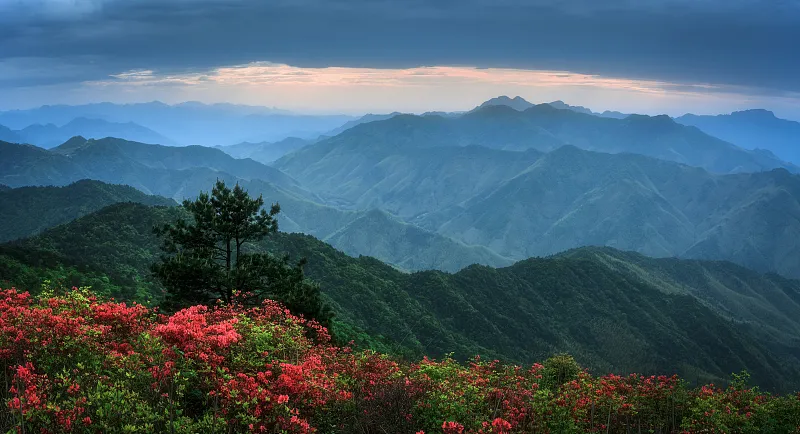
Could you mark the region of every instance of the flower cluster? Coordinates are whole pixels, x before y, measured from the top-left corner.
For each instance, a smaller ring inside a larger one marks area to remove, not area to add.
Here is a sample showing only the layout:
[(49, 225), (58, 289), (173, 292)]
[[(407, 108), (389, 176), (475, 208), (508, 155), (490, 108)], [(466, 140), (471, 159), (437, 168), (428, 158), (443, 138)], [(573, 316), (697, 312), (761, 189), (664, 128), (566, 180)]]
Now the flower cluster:
[(406, 363), (374, 352), (333, 345), (325, 327), (294, 315), (275, 302), (267, 301), (256, 309), (236, 305), (194, 306), (167, 316), (140, 305), (101, 300), (82, 288), (36, 297), (13, 290), (0, 290), (0, 365), (5, 371), (6, 382), (0, 393), (0, 432), (86, 433), (109, 432), (279, 432), (290, 433), (371, 432), (471, 434), (626, 432), (696, 433), (754, 432), (800, 433), (800, 396), (774, 396), (747, 386), (747, 376), (737, 375), (725, 389), (710, 385), (692, 389), (676, 376), (592, 376), (567, 356), (557, 356), (528, 368), (475, 358), (467, 364), (450, 359)]

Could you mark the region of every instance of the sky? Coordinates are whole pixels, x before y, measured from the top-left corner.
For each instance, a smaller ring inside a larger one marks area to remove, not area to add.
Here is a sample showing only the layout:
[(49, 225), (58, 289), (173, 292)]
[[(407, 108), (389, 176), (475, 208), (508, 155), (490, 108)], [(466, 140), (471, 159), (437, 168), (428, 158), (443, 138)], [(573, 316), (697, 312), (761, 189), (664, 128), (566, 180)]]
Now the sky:
[(800, 21), (800, 1), (794, 0), (329, 0), (0, 0), (0, 110), (34, 107), (45, 104), (75, 104), (106, 101), (122, 103), (158, 100), (173, 104), (184, 101), (221, 102), (274, 106), (295, 111), (321, 113), (410, 112), (466, 110), (496, 95), (522, 96), (533, 102), (560, 100), (594, 109), (653, 114), (720, 113), (749, 108), (768, 108), (783, 117), (800, 120)]

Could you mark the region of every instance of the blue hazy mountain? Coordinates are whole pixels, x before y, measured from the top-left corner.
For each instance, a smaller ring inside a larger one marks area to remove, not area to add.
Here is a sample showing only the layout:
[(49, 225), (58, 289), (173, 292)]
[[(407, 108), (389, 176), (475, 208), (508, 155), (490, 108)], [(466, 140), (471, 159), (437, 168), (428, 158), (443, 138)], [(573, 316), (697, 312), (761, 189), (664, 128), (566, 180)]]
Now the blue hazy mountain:
[(350, 115), (300, 115), (265, 107), (219, 104), (210, 105), (194, 102), (172, 105), (156, 102), (133, 104), (121, 104), (103, 103), (71, 106), (67, 105), (44, 106), (33, 109), (0, 112), (0, 124), (18, 130), (36, 124), (64, 125), (77, 118), (98, 119), (116, 123), (132, 122), (155, 131), (183, 145), (227, 145), (245, 142), (277, 141), (292, 136), (314, 138), (353, 119)]
[[(627, 117), (629, 115), (616, 111), (593, 112), (591, 109), (581, 106), (576, 106), (570, 105), (560, 100), (546, 103), (557, 109), (574, 111), (574, 112), (604, 117), (620, 119)], [(510, 107), (518, 111), (524, 111), (532, 107), (537, 104), (531, 103), (519, 96), (512, 98), (505, 96), (499, 96), (486, 101), (477, 108), (502, 105)]]
[[(717, 173), (751, 172), (781, 168), (796, 172), (799, 168), (765, 152), (747, 150), (707, 134), (694, 127), (688, 127), (677, 123), (666, 115), (656, 116), (632, 115), (623, 119), (607, 118), (555, 108), (548, 104), (539, 104), (522, 111), (501, 104), (484, 106), (456, 117), (400, 115), (384, 120), (365, 123), (298, 151), (294, 160), (306, 170), (322, 170), (325, 162), (318, 166), (306, 166), (309, 162), (303, 159), (319, 159), (327, 152), (341, 152), (356, 143), (372, 144), (369, 153), (384, 147), (407, 148), (421, 148), (476, 145), (501, 150), (535, 150), (547, 152), (568, 144), (584, 149), (608, 153), (635, 153), (704, 168)], [(278, 161), (278, 167), (287, 167)]]
[(720, 115), (701, 115), (687, 114), (677, 118), (676, 121), (681, 124), (694, 126), (709, 134), (713, 135), (747, 149), (762, 149), (770, 151), (780, 158), (800, 165), (800, 122), (783, 119), (776, 117), (773, 112), (761, 109), (755, 109)]
[[(485, 246), (504, 257), (515, 259), (551, 254), (583, 245), (606, 245), (656, 256), (680, 256), (708, 259), (725, 259), (762, 271), (774, 271), (800, 277), (800, 252), (795, 241), (800, 234), (800, 177), (780, 167), (785, 164), (711, 137), (695, 128), (679, 125), (667, 117), (631, 116), (622, 120), (603, 118), (540, 105), (522, 112), (506, 107), (486, 107), (455, 119), (401, 115), (387, 120), (366, 123), (281, 158), (273, 164), (332, 204), (349, 209), (380, 208), (423, 228), (472, 245)], [(727, 169), (736, 173), (720, 174), (654, 156), (675, 157), (674, 150), (682, 150), (681, 159)], [(585, 147), (617, 151), (600, 153), (563, 144), (562, 138), (582, 138)], [(772, 162), (777, 169), (767, 172), (759, 157)], [(514, 148), (555, 148), (543, 154), (535, 149), (516, 152)], [(754, 173), (741, 170), (745, 161)]]
[(36, 124), (30, 125), (16, 132), (20, 142), (36, 145), (45, 148), (51, 148), (59, 145), (73, 137), (80, 136), (90, 139), (100, 139), (108, 137), (113, 137), (138, 142), (173, 146), (179, 144), (175, 141), (162, 135), (155, 131), (132, 122), (122, 123), (79, 117), (59, 127), (54, 124)]
[(245, 142), (233, 145), (225, 146), (217, 146), (217, 148), (234, 157), (239, 159), (246, 158), (250, 158), (261, 163), (268, 164), (278, 159), (287, 154), (295, 151), (316, 142), (318, 140), (310, 139), (304, 139), (296, 137), (290, 137), (276, 142), (261, 142), (257, 143)]

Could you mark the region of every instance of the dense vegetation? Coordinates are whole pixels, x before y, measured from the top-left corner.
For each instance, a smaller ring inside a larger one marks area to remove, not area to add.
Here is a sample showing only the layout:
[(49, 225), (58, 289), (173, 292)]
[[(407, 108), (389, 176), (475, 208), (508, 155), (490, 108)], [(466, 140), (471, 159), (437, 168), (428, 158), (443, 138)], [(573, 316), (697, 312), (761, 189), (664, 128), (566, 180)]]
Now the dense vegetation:
[[(226, 151), (267, 159), (291, 147), (300, 149), (275, 164), (297, 178), (250, 159), (234, 159), (217, 149), (198, 147), (172, 148), (113, 139), (89, 140), (77, 136), (51, 150), (0, 142), (0, 183), (0, 200), (4, 205), (0, 243), (0, 289), (0, 305), (0, 364), (5, 370), (0, 429), (15, 427), (22, 432), (442, 432), (446, 433), (575, 432), (800, 432), (800, 397), (762, 392), (794, 393), (800, 386), (800, 282), (763, 271), (799, 276), (800, 178), (786, 170), (719, 175), (673, 162), (682, 161), (725, 173), (790, 166), (763, 152), (749, 152), (662, 117), (597, 115), (584, 108), (555, 103), (513, 110), (500, 102), (460, 115), (366, 117), (336, 137), (271, 144), (242, 143)], [(571, 247), (604, 244), (658, 256), (729, 259), (757, 270), (751, 271), (728, 262), (652, 258), (607, 247)], [(77, 180), (85, 177), (127, 184), (132, 187)], [(278, 204), (266, 211), (262, 197)], [(762, 389), (746, 386), (750, 375)], [(213, 193), (196, 195), (216, 182)]]
[(233, 303), (215, 307), (193, 306), (166, 317), (140, 305), (105, 301), (82, 289), (33, 296), (13, 290), (0, 290), (0, 363), (7, 379), (1, 392), (0, 429), (21, 432), (85, 433), (108, 432), (232, 433), (239, 432), (445, 433), (628, 433), (633, 432), (800, 433), (800, 395), (774, 396), (747, 385), (747, 374), (737, 374), (725, 390), (712, 385), (691, 389), (678, 377), (591, 375), (581, 370), (570, 357), (558, 356), (526, 368), (478, 359), (463, 365), (448, 359), (437, 361), (425, 359), (417, 363), (398, 362), (381, 354), (330, 345), (325, 328), (289, 313), (271, 300), (256, 308), (245, 308)]
[[(570, 352), (583, 364), (599, 372), (683, 373), (692, 381), (720, 381), (730, 373), (747, 368), (763, 388), (787, 390), (797, 386), (800, 351), (795, 338), (800, 331), (800, 282), (771, 275), (763, 275), (726, 263), (651, 259), (614, 250), (582, 249), (551, 258), (527, 260), (504, 269), (474, 266), (455, 274), (432, 272), (406, 274), (369, 257), (352, 258), (308, 235), (278, 233), (255, 246), (260, 251), (289, 254), (293, 261), (306, 257), (305, 274), (318, 283), (337, 315), (333, 325), (336, 336), (396, 354), (441, 357), (451, 352), (461, 361), (476, 354), (527, 363), (543, 359), (556, 352)], [(159, 253), (160, 240), (151, 232), (153, 226), (171, 222), (182, 216), (181, 208), (156, 208), (133, 204), (117, 204), (36, 237), (7, 245), (4, 260), (14, 263), (0, 276), (18, 287), (34, 291), (61, 266), (68, 285), (91, 284), (106, 275), (110, 283), (104, 293), (127, 299), (149, 294), (145, 301), (158, 302), (161, 292), (160, 285), (152, 280), (149, 270)], [(51, 257), (54, 263), (41, 263)]]
[(150, 205), (161, 205), (165, 206), (176, 205), (173, 200), (155, 196), (149, 196), (129, 186), (106, 184), (98, 181), (82, 180), (64, 187), (23, 187), (15, 189), (0, 189), (0, 220), (3, 224), (0, 228), (0, 242), (32, 236), (46, 229), (65, 223), (114, 203), (123, 202), (135, 202)]
[(240, 303), (258, 304), (265, 299), (278, 300), (293, 312), (315, 320), (327, 326), (329, 322), (329, 311), (321, 301), (319, 287), (305, 279), (301, 263), (291, 266), (286, 258), (269, 253), (254, 251), (252, 245), (277, 232), (280, 206), (273, 203), (269, 210), (264, 209), (264, 197), (253, 198), (238, 184), (231, 188), (222, 181), (217, 181), (210, 193), (204, 191), (195, 201), (185, 200), (182, 207), (189, 215), (188, 219), (179, 218), (176, 222), (154, 227), (154, 232), (163, 238), (161, 259), (152, 266), (153, 275), (167, 288), (167, 306), (181, 306), (197, 304), (212, 305), (219, 302), (231, 304), (235, 296)]

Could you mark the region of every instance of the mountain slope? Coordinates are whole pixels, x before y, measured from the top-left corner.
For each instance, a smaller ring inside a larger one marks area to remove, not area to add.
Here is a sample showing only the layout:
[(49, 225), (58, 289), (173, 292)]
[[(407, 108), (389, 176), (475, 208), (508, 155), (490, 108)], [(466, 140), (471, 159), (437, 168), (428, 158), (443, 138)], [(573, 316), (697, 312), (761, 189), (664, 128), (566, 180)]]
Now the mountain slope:
[(255, 143), (245, 142), (234, 145), (216, 147), (235, 158), (249, 158), (264, 164), (268, 164), (280, 158), (285, 155), (316, 142), (316, 140), (308, 140), (295, 137), (289, 137), (277, 142), (265, 142)]
[(329, 131), (325, 133), (325, 136), (334, 136), (339, 134), (349, 129), (361, 124), (376, 121), (389, 119), (402, 113), (397, 112), (393, 112), (388, 114), (367, 114), (357, 119), (349, 121), (339, 127)]
[(290, 173), (298, 173), (305, 185), (314, 186), (314, 190), (332, 203), (349, 208), (366, 209), (379, 207), (406, 219), (447, 207), (460, 205), (477, 194), (495, 189), (537, 160), (540, 154), (534, 150), (523, 153), (487, 149), (480, 146), (416, 148), (397, 146), (370, 135), (357, 135), (358, 140), (349, 137), (349, 131), (341, 135), (303, 149), (278, 161), (276, 166)]
[[(275, 169), (250, 160), (236, 160), (217, 149), (196, 146), (184, 147), (168, 147), (142, 144), (114, 139), (92, 140), (75, 138), (50, 151), (30, 146), (7, 144), (7, 152), (0, 146), (0, 156), (8, 156), (0, 165), (0, 182), (13, 186), (28, 185), (65, 185), (84, 178), (129, 185), (145, 193), (168, 197), (178, 201), (195, 197), (201, 191), (206, 191), (219, 178), (230, 185), (239, 183), (253, 195), (262, 195), (269, 203), (280, 203), (282, 210), (279, 220), (282, 229), (289, 232), (301, 232), (325, 238), (348, 226), (362, 215), (356, 212), (342, 210), (322, 204), (322, 200), (302, 188), (291, 178)], [(414, 270), (425, 268), (453, 270), (475, 263), (498, 265), (507, 263), (504, 259), (482, 248), (469, 247), (439, 235), (412, 228), (394, 219), (387, 219), (384, 227), (373, 227), (374, 231), (365, 235), (374, 238), (376, 245), (363, 242), (352, 243), (353, 239), (343, 232), (338, 239), (350, 253), (372, 254), (383, 260), (403, 268)], [(420, 253), (425, 260), (417, 260), (411, 257), (414, 252)], [(373, 250), (378, 245), (388, 247), (383, 251)]]
[(130, 185), (146, 193), (179, 199), (195, 196), (200, 190), (194, 186), (201, 181), (204, 186), (211, 185), (216, 178), (234, 178), (238, 180), (260, 180), (272, 183), (294, 194), (305, 197), (313, 197), (290, 177), (276, 169), (248, 159), (237, 160), (217, 149), (198, 146), (178, 147), (151, 145), (111, 138), (97, 140), (75, 137), (49, 151), (30, 146), (0, 143), (0, 181), (12, 187), (31, 185), (66, 185), (81, 179), (94, 179), (106, 182)]
[[(597, 144), (612, 140), (601, 128), (570, 132), (565, 119), (588, 116), (538, 105), (522, 113), (499, 105), (461, 116), (473, 123), (456, 124), (454, 119), (400, 115), (388, 120), (359, 125), (335, 137), (324, 140), (278, 160), (275, 165), (309, 186), (330, 204), (349, 209), (383, 209), (405, 221), (471, 245), (484, 246), (505, 257), (518, 260), (587, 245), (605, 245), (652, 255), (729, 260), (758, 270), (776, 272), (800, 278), (800, 251), (794, 242), (800, 230), (797, 177), (779, 169), (767, 172), (718, 175), (669, 161), (621, 152), (613, 154), (584, 151), (572, 146), (563, 146), (542, 156), (536, 150), (523, 153), (468, 145), (467, 137), (484, 139), (483, 144), (511, 143), (514, 127), (539, 111), (538, 122), (558, 134), (598, 138)], [(631, 137), (684, 135), (734, 147), (691, 128), (681, 127), (666, 117), (652, 118), (633, 115), (623, 120), (590, 117), (593, 122), (631, 132), (628, 143), (635, 143)], [(714, 152), (686, 139), (682, 144), (715, 161)], [(542, 131), (530, 139), (542, 143), (549, 138)], [(483, 129), (480, 122), (489, 122), (493, 129)], [(627, 149), (624, 140), (616, 151)]]
[(529, 168), (501, 187), (483, 196), (477, 196), (461, 208), (442, 210), (414, 221), (421, 226), (471, 244), (482, 245), (511, 258), (547, 255), (584, 245), (605, 245), (655, 256), (683, 256), (695, 258), (729, 260), (762, 271), (773, 271), (797, 278), (800, 267), (800, 249), (794, 241), (800, 232), (800, 178), (781, 170), (751, 174), (713, 175), (699, 169), (633, 155), (614, 155), (589, 152), (572, 147), (564, 147), (545, 155)]
[(415, 226), (403, 223), (381, 211), (375, 210), (366, 213), (336, 232), (324, 238), (325, 242), (352, 256), (362, 255), (375, 257), (406, 270), (428, 270), (435, 269), (451, 272), (455, 272), (469, 265), (478, 264), (493, 266), (501, 266), (510, 265), (512, 261), (480, 246), (468, 246), (438, 234), (425, 231)]
[(0, 141), (0, 182), (10, 187), (19, 187), (33, 185), (65, 185), (81, 179), (89, 178), (89, 174), (78, 164), (61, 155), (55, 154), (41, 148), (31, 145), (22, 145)]
[[(452, 351), (460, 358), (476, 353), (518, 361), (533, 361), (558, 351), (568, 351), (596, 371), (680, 372), (693, 378), (714, 380), (746, 367), (767, 388), (791, 388), (800, 378), (797, 367), (800, 345), (796, 337), (800, 315), (800, 282), (771, 275), (761, 275), (734, 265), (675, 260), (655, 260), (610, 249), (572, 251), (558, 257), (526, 260), (501, 270), (475, 265), (455, 274), (436, 272), (405, 274), (368, 257), (352, 258), (309, 236), (280, 233), (259, 246), (264, 250), (308, 258), (307, 274), (319, 282), (339, 314), (336, 326), (346, 339), (358, 338), (357, 329), (393, 340), (400, 350), (439, 356)], [(149, 228), (177, 215), (179, 208), (150, 208), (136, 204), (117, 204), (11, 246), (39, 258), (41, 249), (64, 258), (80, 258), (85, 264), (127, 283), (148, 280), (148, 264), (156, 256), (158, 243)], [(747, 310), (748, 300), (754, 300), (758, 310)]]
[(800, 123), (793, 121), (777, 118), (772, 112), (765, 110), (747, 110), (717, 116), (687, 114), (675, 119), (677, 123), (694, 126), (709, 134), (730, 142), (747, 149), (767, 149), (782, 159), (800, 165)]
[(22, 143), (23, 141), (18, 132), (11, 129), (0, 124), (0, 141), (8, 142), (13, 143)]
[(172, 200), (156, 196), (149, 196), (129, 186), (107, 184), (97, 181), (82, 180), (64, 187), (24, 187), (0, 191), (0, 203), (4, 204), (0, 210), (0, 221), (5, 222), (0, 229), (0, 242), (32, 236), (44, 230), (70, 221), (114, 203), (123, 202), (134, 202), (149, 205), (160, 205), (164, 206), (177, 205)]

